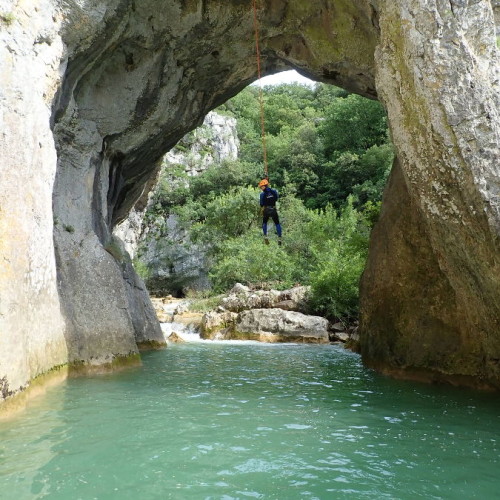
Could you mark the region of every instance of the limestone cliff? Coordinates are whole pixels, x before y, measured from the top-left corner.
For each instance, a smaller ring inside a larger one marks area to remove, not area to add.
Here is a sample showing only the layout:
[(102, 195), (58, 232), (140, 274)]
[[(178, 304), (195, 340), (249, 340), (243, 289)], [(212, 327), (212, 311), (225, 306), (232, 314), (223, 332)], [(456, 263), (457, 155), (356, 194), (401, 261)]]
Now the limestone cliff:
[(386, 106), (399, 159), (384, 197), (383, 216), (373, 236), (369, 263), (362, 285), (362, 350), (365, 361), (388, 372), (478, 386), (500, 386), (500, 251), (499, 70), (494, 18), (489, 2), (451, 2), (428, 2), (428, 8), (422, 10), (420, 1), (395, 1), (386, 3), (379, 16), (380, 40), (376, 53), (377, 67), (377, 89)]
[[(206, 115), (202, 125), (184, 136), (175, 147), (162, 157), (161, 167), (158, 178), (153, 178), (151, 185), (144, 190), (144, 194), (136, 203), (125, 220), (114, 228), (114, 234), (124, 242), (126, 250), (132, 258), (136, 256), (138, 247), (140, 241), (149, 246), (150, 242), (144, 240), (151, 229), (150, 225), (143, 224), (146, 211), (150, 206), (152, 200), (159, 187), (161, 177), (169, 180), (171, 171), (176, 167), (181, 167), (184, 174), (189, 177), (198, 175), (214, 164), (220, 165), (224, 161), (238, 158), (239, 141), (236, 129), (236, 119), (219, 114), (215, 112), (211, 112)], [(171, 182), (183, 182), (173, 176)]]
[(65, 49), (60, 35), (62, 18), (55, 13), (53, 2), (39, 2), (24, 6), (22, 11), (13, 7), (14, 2), (1, 2), (2, 16), (0, 20), (0, 289), (0, 400), (24, 388), (30, 379), (57, 365), (66, 363), (68, 356), (65, 335), (65, 320), (61, 313), (61, 303), (57, 288), (56, 265), (53, 235), (54, 224), (58, 222), (52, 210), (53, 189), (57, 166), (57, 155), (50, 125), (51, 106), (65, 70)]
[(236, 127), (236, 119), (231, 117), (221, 115), (216, 112), (211, 112), (206, 115), (202, 125), (182, 138), (174, 149), (168, 152), (163, 159), (163, 169), (166, 170), (175, 165), (182, 166), (187, 176), (196, 176), (200, 174), (213, 164), (220, 164), (225, 160), (229, 160), (238, 158), (239, 142)]
[[(161, 340), (161, 333), (144, 288), (111, 232), (122, 221), (158, 172), (160, 159), (185, 133), (198, 125), (207, 113), (256, 78), (250, 2), (239, 0), (140, 0), (39, 0), (23, 3), (2, 0), (0, 22), (1, 189), (0, 216), (0, 390), (3, 397), (19, 390), (37, 375), (65, 362), (105, 363), (137, 351), (136, 342)], [(369, 266), (363, 282), (362, 350), (366, 361), (381, 368), (428, 371), (466, 377), (473, 384), (500, 385), (500, 305), (499, 235), (500, 231), (498, 137), (498, 57), (493, 6), (489, 0), (261, 0), (259, 10), (264, 74), (292, 66), (315, 80), (329, 82), (370, 97), (380, 97), (386, 106), (399, 161), (386, 194), (384, 213), (372, 243)], [(434, 339), (445, 339), (436, 357)]]
[(186, 231), (178, 221), (178, 217), (173, 214), (166, 216), (157, 214), (154, 206), (157, 195), (164, 184), (171, 184), (187, 183), (188, 178), (200, 175), (209, 167), (224, 168), (224, 161), (238, 158), (239, 141), (236, 128), (236, 119), (211, 111), (205, 118), (202, 125), (184, 136), (175, 147), (163, 157), (158, 181), (147, 195), (140, 198), (125, 220), (115, 228), (114, 234), (124, 241), (128, 253), (148, 269), (147, 287), (151, 294), (176, 295), (184, 293), (187, 288), (196, 290), (207, 289), (210, 285), (206, 270), (206, 248), (192, 243)]

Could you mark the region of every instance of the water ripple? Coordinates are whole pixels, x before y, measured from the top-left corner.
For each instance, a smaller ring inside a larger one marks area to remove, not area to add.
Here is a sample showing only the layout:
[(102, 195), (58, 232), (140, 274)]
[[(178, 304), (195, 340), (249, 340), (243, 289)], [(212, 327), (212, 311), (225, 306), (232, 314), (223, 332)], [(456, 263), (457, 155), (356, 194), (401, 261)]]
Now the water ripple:
[(267, 345), (223, 342), (174, 345), (163, 351), (145, 354), (143, 367), (132, 372), (69, 381), (51, 391), (14, 422), (0, 423), (0, 495), (2, 500), (92, 498), (105, 499), (240, 499), (244, 498), (289, 499), (371, 499), (496, 498), (498, 489), (500, 406), (494, 398), (465, 391), (393, 381), (363, 368), (357, 355), (332, 346)]

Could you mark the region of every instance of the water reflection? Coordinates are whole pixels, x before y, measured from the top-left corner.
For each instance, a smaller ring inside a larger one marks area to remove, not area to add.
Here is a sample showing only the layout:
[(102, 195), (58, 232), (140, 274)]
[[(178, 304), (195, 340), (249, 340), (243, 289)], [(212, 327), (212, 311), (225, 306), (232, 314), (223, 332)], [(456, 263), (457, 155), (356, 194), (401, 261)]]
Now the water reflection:
[(37, 397), (29, 402), (25, 411), (10, 419), (0, 421), (0, 498), (7, 500), (18, 500), (36, 498), (46, 495), (49, 491), (50, 485), (45, 482), (38, 480), (40, 467), (50, 462), (57, 453), (57, 445), (67, 439), (68, 431), (63, 419), (64, 396), (66, 382), (62, 382), (58, 386), (49, 388), (43, 396)]

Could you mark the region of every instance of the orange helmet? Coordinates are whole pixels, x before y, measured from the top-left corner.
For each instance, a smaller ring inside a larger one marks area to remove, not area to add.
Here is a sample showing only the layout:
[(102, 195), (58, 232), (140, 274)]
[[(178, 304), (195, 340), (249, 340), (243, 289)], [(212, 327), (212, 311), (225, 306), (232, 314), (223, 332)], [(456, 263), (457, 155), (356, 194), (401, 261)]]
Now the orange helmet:
[(269, 181), (267, 179), (263, 179), (259, 182), (258, 187), (266, 186), (269, 185)]

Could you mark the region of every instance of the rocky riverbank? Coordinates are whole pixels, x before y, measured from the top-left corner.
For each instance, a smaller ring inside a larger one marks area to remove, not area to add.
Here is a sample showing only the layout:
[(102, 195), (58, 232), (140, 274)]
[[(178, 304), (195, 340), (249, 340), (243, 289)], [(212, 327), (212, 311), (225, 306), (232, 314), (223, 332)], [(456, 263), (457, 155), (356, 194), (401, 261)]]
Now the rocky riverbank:
[(331, 324), (326, 318), (308, 314), (307, 303), (309, 287), (299, 286), (284, 291), (270, 290), (253, 290), (241, 284), (236, 284), (227, 296), (221, 297), (218, 305), (212, 310), (203, 313), (191, 311), (192, 302), (188, 299), (177, 299), (170, 297), (152, 299), (159, 320), (168, 342), (176, 342), (183, 335), (178, 330), (187, 328), (191, 332), (198, 332), (201, 339), (212, 340), (252, 340), (275, 343), (284, 342), (309, 343), (319, 343), (342, 342), (355, 349), (358, 341), (357, 326), (347, 326), (339, 322)]

